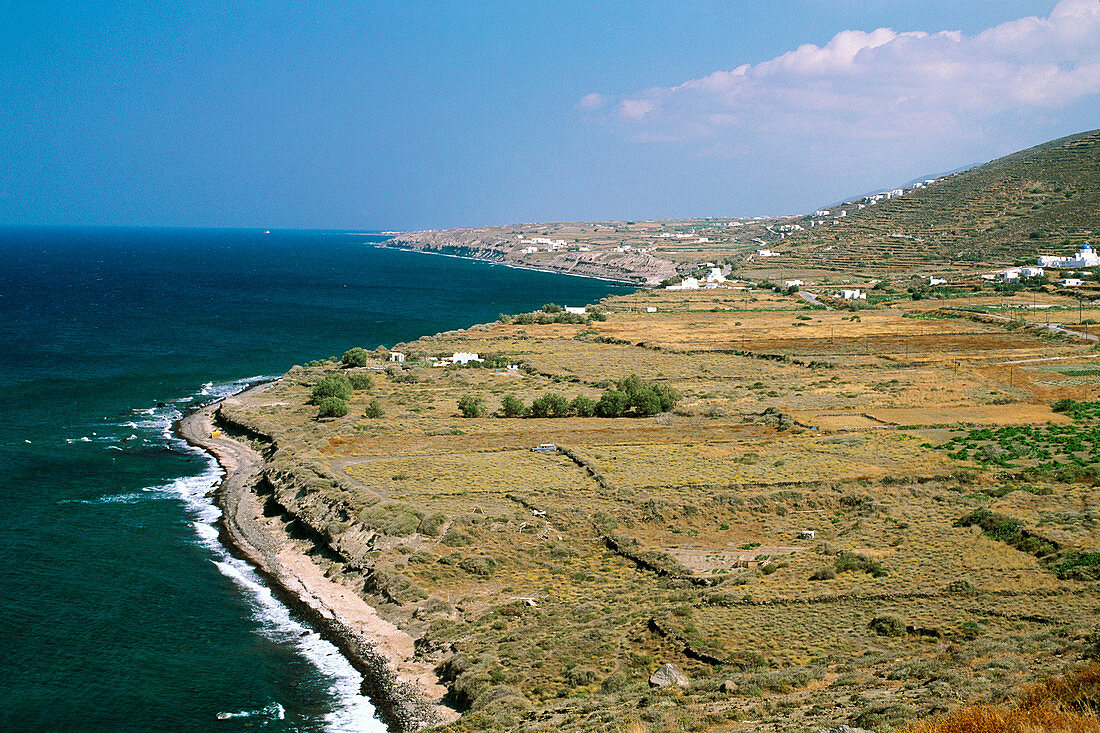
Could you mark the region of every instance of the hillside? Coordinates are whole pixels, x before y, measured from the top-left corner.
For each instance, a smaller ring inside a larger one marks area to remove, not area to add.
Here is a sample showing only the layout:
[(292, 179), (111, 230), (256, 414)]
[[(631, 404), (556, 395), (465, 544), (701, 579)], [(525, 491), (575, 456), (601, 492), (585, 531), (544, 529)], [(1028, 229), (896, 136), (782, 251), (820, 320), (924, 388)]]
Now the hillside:
[[(727, 287), (712, 290), (646, 291), (606, 299), (575, 320), (528, 313), (395, 346), (406, 359), (394, 364), (385, 348), (295, 368), (272, 384), (222, 403), (205, 435), (237, 436), (264, 456), (258, 481), (238, 504), (221, 497), (230, 520), (253, 532), (284, 571), (268, 567), (271, 576), (328, 578), (339, 592), (322, 604), (334, 609), (366, 603), (374, 626), (388, 627), (398, 681), (425, 679), (424, 706), (394, 720), (406, 730), (437, 721), (448, 731), (821, 731), (844, 723), (884, 733), (962, 705), (1003, 700), (1095, 653), (1100, 547), (1095, 485), (1100, 479), (1100, 407), (1094, 343), (1049, 330), (1047, 320), (1094, 322), (1100, 311), (1052, 291), (1034, 295), (1025, 315), (998, 294), (974, 294), (971, 313), (909, 298), (858, 313), (814, 307), (794, 294)], [(317, 397), (345, 381), (346, 414), (322, 419)], [(454, 352), (478, 352), (485, 362), (441, 365)]]
[[(867, 198), (842, 204), (825, 217), (807, 216), (796, 222), (805, 229), (790, 235), (783, 243), (802, 267), (839, 271), (896, 272), (923, 270), (969, 269), (983, 265), (1003, 265), (1032, 260), (1039, 254), (1067, 254), (1086, 241), (1094, 240), (1100, 230), (1100, 129), (1052, 141), (940, 179), (928, 185), (870, 206)], [(834, 219), (841, 209), (848, 215)]]
[[(879, 276), (974, 271), (1033, 260), (1040, 254), (1068, 254), (1100, 234), (1100, 129), (1052, 141), (958, 173), (897, 190), (893, 196), (873, 195), (840, 204), (828, 211), (793, 217), (733, 217), (636, 222), (542, 223), (404, 233), (387, 242), (388, 246), (469, 257), (543, 270), (607, 278), (647, 286), (692, 272), (707, 262), (730, 263), (751, 279), (781, 278), (794, 275), (819, 279), (833, 274)], [(754, 256), (759, 248), (782, 251), (781, 257), (762, 259)]]
[(387, 242), (388, 246), (427, 252), (461, 256), (542, 270), (610, 279), (640, 285), (653, 286), (668, 278), (693, 271), (698, 263), (709, 261), (739, 263), (746, 253), (776, 241), (780, 236), (773, 226), (783, 219), (738, 218), (578, 223), (541, 223), (405, 233)]

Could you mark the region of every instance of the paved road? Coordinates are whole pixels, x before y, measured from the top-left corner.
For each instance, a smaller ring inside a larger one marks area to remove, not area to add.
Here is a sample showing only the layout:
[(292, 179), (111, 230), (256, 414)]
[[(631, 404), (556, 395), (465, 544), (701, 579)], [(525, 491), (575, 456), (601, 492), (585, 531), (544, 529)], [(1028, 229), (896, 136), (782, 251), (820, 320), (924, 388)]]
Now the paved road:
[(1100, 339), (1097, 335), (1069, 329), (1064, 327), (1057, 323), (1037, 323), (1033, 325), (1045, 327), (1053, 331), (1088, 340), (1097, 341)]
[(804, 300), (816, 306), (824, 305), (827, 310), (834, 310), (834, 307), (821, 303), (818, 299), (818, 295), (800, 290), (797, 292)]

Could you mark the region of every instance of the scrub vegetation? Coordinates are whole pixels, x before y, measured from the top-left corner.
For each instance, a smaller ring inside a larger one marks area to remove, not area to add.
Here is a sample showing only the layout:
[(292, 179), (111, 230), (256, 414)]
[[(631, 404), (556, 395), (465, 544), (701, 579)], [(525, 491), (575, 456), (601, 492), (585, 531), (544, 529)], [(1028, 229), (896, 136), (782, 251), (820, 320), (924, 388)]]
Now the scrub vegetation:
[[(1097, 652), (1100, 511), (1093, 487), (1100, 446), (1094, 432), (1100, 405), (1088, 399), (1088, 387), (1003, 363), (1050, 358), (1064, 371), (1092, 363), (1091, 345), (969, 318), (930, 319), (940, 304), (906, 299), (860, 313), (816, 310), (794, 293), (719, 291), (644, 291), (599, 303), (606, 321), (521, 323), (511, 319), (398, 345), (406, 363), (386, 364), (387, 352), (369, 351), (367, 361), (296, 367), (259, 397), (222, 410), (224, 423), (267, 437), (268, 477), (278, 496), (298, 497), (281, 510), (295, 537), (337, 577), (417, 639), (419, 658), (436, 666), (462, 716), (449, 730), (772, 730), (816, 731), (843, 723), (875, 730), (960, 730), (958, 720), (1007, 715), (1038, 722), (1048, 707), (1013, 702)], [(458, 351), (497, 355), (496, 367), (431, 366), (433, 358)], [(651, 688), (649, 677), (666, 662), (686, 674), (688, 687)], [(348, 406), (347, 412), (315, 420), (331, 399)]]

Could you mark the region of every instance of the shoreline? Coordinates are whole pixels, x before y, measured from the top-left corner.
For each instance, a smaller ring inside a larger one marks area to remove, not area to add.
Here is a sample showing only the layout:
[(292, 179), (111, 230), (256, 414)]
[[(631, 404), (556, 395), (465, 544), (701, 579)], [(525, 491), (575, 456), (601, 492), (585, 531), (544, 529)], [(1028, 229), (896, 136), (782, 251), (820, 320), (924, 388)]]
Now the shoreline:
[(217, 400), (182, 417), (173, 425), (173, 432), (189, 444), (213, 456), (225, 474), (214, 495), (214, 503), (223, 513), (218, 521), (219, 541), (234, 555), (252, 564), (282, 602), (308, 621), (324, 638), (333, 643), (363, 678), (361, 692), (370, 699), (382, 724), (395, 733), (404, 733), (457, 720), (459, 714), (442, 702), (446, 691), (431, 666), (413, 660), (415, 649), (413, 638), (376, 614), (376, 610), (350, 589), (326, 576), (323, 570), (275, 526), (280, 520), (264, 517), (262, 498), (254, 491), (261, 478), (264, 459), (252, 447), (223, 433), (215, 437), (217, 411), (224, 402), (259, 395), (273, 382), (263, 382), (233, 396)]
[(378, 243), (366, 243), (369, 245), (378, 248), (455, 258), (470, 261), (503, 266), (510, 268), (596, 280), (622, 286), (652, 289), (653, 286), (626, 280), (602, 276), (567, 272), (552, 268), (501, 261), (483, 258), (459, 255), (425, 249), (390, 245), (386, 243), (394, 240), (392, 238)]

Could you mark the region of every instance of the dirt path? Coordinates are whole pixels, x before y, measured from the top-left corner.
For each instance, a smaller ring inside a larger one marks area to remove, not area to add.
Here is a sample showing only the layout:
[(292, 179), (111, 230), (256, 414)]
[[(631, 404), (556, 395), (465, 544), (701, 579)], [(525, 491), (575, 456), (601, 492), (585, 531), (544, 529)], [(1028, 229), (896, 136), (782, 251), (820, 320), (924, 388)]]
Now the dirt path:
[[(249, 445), (216, 433), (213, 416), (218, 405), (210, 405), (180, 420), (176, 429), (186, 441), (213, 454), (227, 474), (217, 492), (217, 502), (223, 512), (222, 527), (227, 543), (260, 569), (270, 581), (292, 598), (292, 604), (317, 624), (364, 676), (364, 691), (368, 693), (392, 730), (415, 730), (428, 725), (454, 721), (459, 715), (441, 702), (446, 691), (429, 663), (415, 660), (414, 638), (383, 618), (353, 590), (332, 579), (285, 534), (280, 518), (264, 517), (262, 501), (255, 491), (263, 466), (263, 457)], [(263, 385), (225, 402), (240, 401), (263, 391)]]

